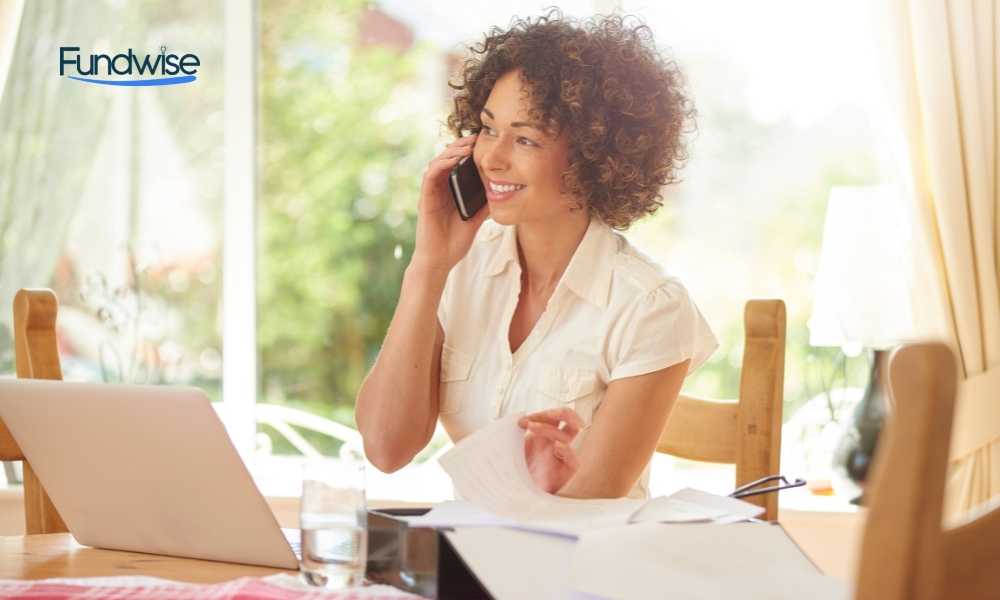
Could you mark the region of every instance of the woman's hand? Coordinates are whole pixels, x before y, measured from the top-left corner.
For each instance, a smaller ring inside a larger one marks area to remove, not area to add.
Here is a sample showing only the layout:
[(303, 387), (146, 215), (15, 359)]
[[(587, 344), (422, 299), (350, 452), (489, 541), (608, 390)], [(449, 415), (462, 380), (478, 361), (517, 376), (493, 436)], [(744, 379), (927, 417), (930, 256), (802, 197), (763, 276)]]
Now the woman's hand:
[(526, 430), (524, 446), (525, 459), (533, 479), (538, 486), (548, 493), (554, 494), (569, 480), (579, 467), (578, 457), (570, 444), (583, 427), (583, 421), (572, 408), (562, 407), (525, 415), (518, 420), (519, 427)]
[(419, 203), (414, 254), (410, 262), (447, 272), (466, 255), (479, 228), (489, 213), (488, 206), (484, 206), (468, 221), (463, 221), (456, 207), (449, 188), (448, 179), (450, 172), (462, 158), (468, 157), (472, 161), (472, 151), (478, 135), (474, 134), (459, 139), (448, 146), (428, 165), (423, 178)]

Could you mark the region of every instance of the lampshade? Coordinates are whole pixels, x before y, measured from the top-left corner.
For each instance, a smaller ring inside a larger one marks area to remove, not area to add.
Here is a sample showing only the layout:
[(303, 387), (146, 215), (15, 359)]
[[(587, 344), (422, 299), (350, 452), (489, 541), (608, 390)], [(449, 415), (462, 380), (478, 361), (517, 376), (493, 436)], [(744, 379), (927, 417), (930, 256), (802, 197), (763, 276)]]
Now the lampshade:
[(908, 281), (909, 231), (907, 215), (903, 211), (897, 187), (887, 185), (833, 187), (829, 196), (815, 288), (813, 311), (809, 322), (811, 346), (856, 346), (884, 349), (912, 335), (912, 312)]

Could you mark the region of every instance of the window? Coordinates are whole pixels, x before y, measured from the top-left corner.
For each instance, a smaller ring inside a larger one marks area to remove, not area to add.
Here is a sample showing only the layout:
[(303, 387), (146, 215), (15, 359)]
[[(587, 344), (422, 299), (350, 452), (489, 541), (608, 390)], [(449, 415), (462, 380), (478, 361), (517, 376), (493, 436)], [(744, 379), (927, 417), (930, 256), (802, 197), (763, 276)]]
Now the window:
[[(544, 13), (547, 3), (431, 5), (389, 0), (378, 2), (107, 2), (26, 3), (0, 114), (0, 259), (0, 372), (13, 372), (10, 301), (19, 286), (53, 286), (60, 298), (60, 344), (67, 378), (193, 384), (226, 401), (228, 424), (242, 451), (256, 450), (255, 470), (266, 493), (297, 493), (297, 470), (287, 464), (303, 452), (333, 453), (353, 439), (353, 399), (383, 340), (414, 242), (415, 210), (422, 170), (449, 137), (442, 123), (450, 106), (447, 80), (466, 51), (489, 27)], [(751, 297), (781, 297), (789, 307), (784, 418), (828, 388), (827, 381), (838, 368), (853, 385), (865, 377), (863, 358), (839, 362), (837, 351), (808, 347), (808, 320), (827, 195), (834, 185), (879, 183), (887, 179), (871, 123), (874, 83), (867, 62), (862, 3), (781, 2), (762, 7), (735, 2), (586, 2), (561, 3), (565, 15), (581, 17), (618, 8), (641, 17), (685, 72), (700, 116), (683, 182), (666, 190), (665, 207), (627, 232), (630, 239), (685, 282), (723, 344), (711, 361), (688, 379), (685, 392), (715, 398), (737, 396), (744, 302)], [(199, 54), (203, 68), (196, 84), (157, 88), (111, 88), (68, 81), (52, 73), (59, 47), (71, 40), (89, 53), (175, 48)], [(445, 446), (440, 434), (412, 467), (391, 476), (373, 474), (371, 496), (434, 500), (450, 494), (447, 478), (427, 460)], [(728, 492), (732, 471), (655, 458), (653, 493), (684, 485)], [(800, 440), (785, 438), (787, 456), (802, 454)]]
[(58, 76), (60, 46), (78, 45), (81, 54), (159, 53), (161, 48), (198, 54), (203, 65), (222, 64), (222, 8), (220, 3), (190, 2), (103, 3), (27, 2), (24, 9), (0, 113), (0, 190), (3, 277), (0, 291), (0, 370), (13, 373), (11, 300), (20, 287), (52, 287), (60, 299), (58, 330), (64, 376), (71, 380), (196, 384), (218, 400), (221, 382), (221, 332), (217, 322), (221, 299), (222, 181), (215, 175), (222, 169), (222, 78), (208, 71), (194, 85), (129, 88), (86, 84)]

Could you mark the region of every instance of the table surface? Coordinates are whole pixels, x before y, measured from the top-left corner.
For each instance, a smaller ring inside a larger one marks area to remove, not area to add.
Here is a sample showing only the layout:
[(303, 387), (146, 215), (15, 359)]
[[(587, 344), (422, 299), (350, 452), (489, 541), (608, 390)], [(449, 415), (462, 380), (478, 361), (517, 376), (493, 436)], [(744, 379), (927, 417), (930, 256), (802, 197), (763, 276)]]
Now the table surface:
[(249, 576), (266, 576), (288, 571), (279, 569), (183, 558), (91, 548), (79, 545), (69, 533), (25, 536), (0, 536), (0, 579), (42, 579), (58, 577), (77, 577), (143, 575), (188, 582), (213, 583)]
[[(126, 575), (144, 575), (189, 582), (212, 583), (248, 576), (265, 576), (289, 571), (273, 568), (91, 548), (78, 544), (69, 533), (27, 536), (0, 536), (0, 579), (32, 579)], [(825, 513), (802, 511), (781, 511), (779, 520), (789, 534), (823, 572), (848, 581), (852, 577), (854, 555), (863, 527), (864, 513)], [(269, 499), (283, 526), (296, 526), (291, 520), (298, 508), (296, 499)], [(374, 508), (404, 505), (397, 502), (370, 502)]]

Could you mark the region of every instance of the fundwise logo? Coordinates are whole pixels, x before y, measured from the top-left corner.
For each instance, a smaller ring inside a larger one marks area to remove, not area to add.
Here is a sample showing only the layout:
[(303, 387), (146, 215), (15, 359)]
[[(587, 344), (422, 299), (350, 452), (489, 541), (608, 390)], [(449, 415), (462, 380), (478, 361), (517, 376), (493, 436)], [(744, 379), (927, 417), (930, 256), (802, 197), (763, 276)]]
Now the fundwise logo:
[[(91, 54), (86, 58), (81, 58), (80, 47), (72, 46), (60, 47), (59, 75), (70, 79), (93, 84), (120, 86), (158, 86), (183, 84), (195, 81), (200, 61), (197, 55), (189, 53), (180, 56), (167, 52), (166, 46), (161, 46), (159, 55), (146, 54), (141, 56), (130, 48), (125, 52), (113, 55), (101, 54)], [(129, 79), (100, 79), (99, 76), (120, 76), (145, 77)], [(75, 74), (66, 74), (67, 68), (75, 69)]]

